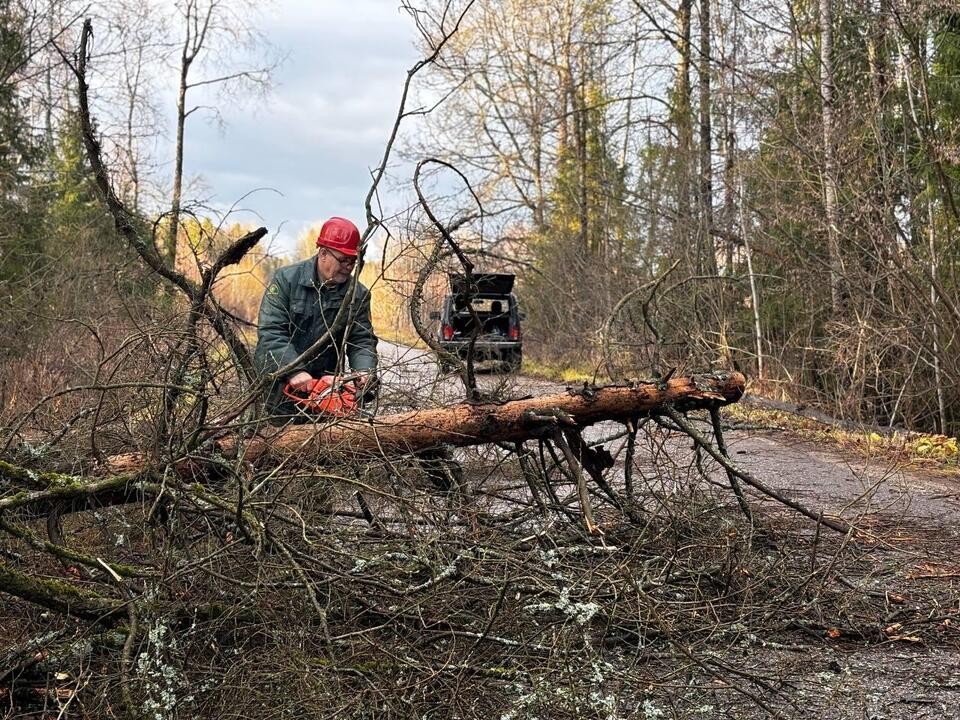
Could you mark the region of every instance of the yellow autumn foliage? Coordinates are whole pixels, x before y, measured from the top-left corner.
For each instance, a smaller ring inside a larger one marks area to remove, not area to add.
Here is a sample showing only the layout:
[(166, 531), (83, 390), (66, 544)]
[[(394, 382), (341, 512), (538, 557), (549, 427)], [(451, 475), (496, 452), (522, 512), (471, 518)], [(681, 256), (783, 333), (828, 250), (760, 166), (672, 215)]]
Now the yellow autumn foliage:
[(957, 438), (940, 435), (925, 435), (910, 443), (909, 448), (916, 454), (926, 458), (945, 460), (956, 460), (960, 451)]
[[(275, 256), (258, 245), (245, 255), (238, 264), (228, 266), (218, 276), (213, 286), (213, 294), (231, 313), (248, 322), (255, 323), (261, 298), (267, 282), (274, 272), (285, 260)], [(197, 220), (189, 218), (182, 222), (178, 239), (177, 270), (195, 282), (200, 282), (202, 269), (208, 267), (229, 244), (251, 231), (253, 227), (235, 223), (228, 226), (217, 225), (207, 218)]]

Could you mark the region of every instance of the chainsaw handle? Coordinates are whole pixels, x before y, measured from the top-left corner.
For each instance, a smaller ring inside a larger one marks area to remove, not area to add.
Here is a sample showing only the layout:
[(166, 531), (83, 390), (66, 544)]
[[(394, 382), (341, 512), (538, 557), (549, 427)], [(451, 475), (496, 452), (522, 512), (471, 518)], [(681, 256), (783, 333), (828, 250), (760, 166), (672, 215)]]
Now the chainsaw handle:
[(335, 380), (332, 386), (338, 390), (346, 388), (351, 390), (355, 389), (355, 384), (357, 380), (359, 380), (362, 374), (358, 372), (352, 373), (340, 376), (335, 376)]
[(348, 417), (354, 414), (357, 408), (356, 388), (352, 381), (359, 378), (355, 373), (353, 376), (341, 376), (325, 375), (305, 383), (303, 389), (298, 389), (288, 382), (282, 387), (282, 394), (293, 402), (297, 407), (312, 413), (337, 417)]
[(326, 374), (319, 378), (315, 378), (304, 371), (290, 377), (294, 378), (300, 375), (307, 375), (310, 379), (296, 384), (302, 386), (302, 390), (288, 380), (283, 387), (283, 393), (293, 399), (308, 399), (316, 393), (330, 388), (338, 392), (344, 389), (352, 389), (348, 386), (361, 378), (364, 373), (356, 372), (342, 376)]
[[(310, 399), (311, 393), (309, 390), (305, 391), (300, 390), (294, 387), (291, 383), (288, 382), (283, 385), (282, 394), (288, 398), (295, 401), (306, 401)], [(309, 385), (312, 385), (314, 381), (310, 381)]]
[(306, 388), (315, 381), (314, 375), (304, 370), (300, 370), (286, 378), (286, 384), (294, 387), (295, 388)]

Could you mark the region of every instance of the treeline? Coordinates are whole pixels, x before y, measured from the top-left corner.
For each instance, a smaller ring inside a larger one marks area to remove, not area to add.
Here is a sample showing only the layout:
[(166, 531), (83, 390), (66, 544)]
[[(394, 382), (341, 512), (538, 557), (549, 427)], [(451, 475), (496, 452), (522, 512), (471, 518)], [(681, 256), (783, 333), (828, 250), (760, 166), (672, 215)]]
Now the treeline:
[[(957, 227), (960, 184), (960, 12), (952, 4), (922, 0), (829, 0), (777, 3), (766, 0), (681, 0), (672, 4), (611, 0), (475, 0), (462, 29), (431, 74), (430, 96), (446, 99), (429, 117), (430, 131), (411, 146), (450, 162), (467, 174), (482, 205), (485, 249), (508, 259), (523, 275), (523, 300), (529, 312), (528, 341), (546, 358), (560, 351), (614, 373), (663, 372), (683, 363), (735, 365), (772, 392), (819, 403), (843, 418), (956, 434), (959, 428), (960, 378)], [(609, 351), (605, 362), (598, 352), (596, 328), (605, 328)], [(478, 212), (475, 201), (464, 193), (459, 206)]]
[[(440, 45), (430, 32), (452, 33), (414, 83), (426, 121), (400, 133), (407, 158), (436, 157), (463, 172), (473, 190), (436, 203), (478, 265), (518, 271), (529, 357), (574, 363), (617, 378), (715, 366), (740, 368), (767, 392), (812, 401), (847, 419), (954, 434), (960, 425), (958, 246), (960, 147), (960, 11), (931, 0), (842, 1), (681, 0), (673, 6), (618, 0), (427, 0), (418, 17), (427, 55)], [(117, 235), (94, 190), (76, 119), (76, 56), (81, 4), (9, 0), (0, 4), (0, 275), (5, 375), (21, 373), (24, 380), (4, 380), (5, 405), (51, 369), (46, 359), (65, 343), (94, 353), (75, 368), (89, 367), (111, 316), (121, 338), (129, 320), (147, 318), (165, 328), (183, 308)], [(242, 229), (189, 202), (182, 142), (198, 107), (198, 84), (222, 83), (237, 95), (265, 88), (273, 60), (252, 48), (265, 47), (245, 3), (174, 3), (168, 8), (113, 0), (98, 7), (91, 80), (95, 118), (113, 185), (166, 265), (193, 279)], [(403, 303), (429, 256), (433, 227), (412, 211), (382, 221), (390, 230), (379, 284), (388, 319), (404, 317)], [(214, 288), (223, 306), (248, 323), (276, 260), (253, 251)], [(179, 91), (171, 127), (159, 122), (163, 82)], [(403, 196), (409, 178), (399, 178), (384, 202), (386, 214)], [(158, 157), (155, 140), (162, 131), (171, 137), (170, 157)], [(457, 178), (434, 189), (463, 187)]]
[[(58, 129), (52, 146), (28, 141), (23, 146), (18, 171), (4, 174), (4, 199), (0, 213), (0, 288), (4, 310), (0, 324), (0, 336), (5, 338), (0, 355), (2, 365), (0, 403), (8, 413), (23, 412), (48, 393), (89, 380), (111, 352), (127, 343), (132, 335), (172, 328), (184, 314), (183, 305), (143, 263), (116, 231), (113, 218), (105, 211), (83, 149), (77, 124), (68, 120)], [(211, 291), (223, 308), (233, 315), (250, 339), (255, 337), (254, 324), (262, 291), (280, 260), (256, 248), (220, 276)], [(178, 224), (176, 259), (167, 257), (179, 273), (195, 282), (221, 252), (251, 229), (236, 223), (217, 225), (210, 218), (182, 215)], [(170, 221), (143, 213), (134, 216), (142, 236), (158, 238)], [(156, 336), (162, 344), (179, 342), (162, 334)], [(130, 380), (142, 380), (132, 366)]]
[[(80, 3), (1, 0), (0, 9), (0, 302), (4, 308), (0, 320), (0, 407), (6, 420), (28, 410), (45, 396), (71, 386), (150, 381), (168, 375), (170, 354), (184, 351), (186, 340), (173, 329), (184, 326), (185, 304), (118, 232), (99, 192), (84, 143), (78, 103), (78, 46), (83, 18), (92, 16), (97, 46), (90, 53), (94, 133), (103, 150), (113, 188), (150, 252), (172, 271), (193, 282), (234, 241), (250, 229), (187, 199), (184, 192), (184, 135), (200, 85), (254, 90), (268, 81), (270, 65), (264, 58), (235, 57), (232, 43), (249, 50), (257, 36), (235, 4), (174, 3), (169, 6), (115, 0), (92, 9)], [(258, 247), (218, 276), (211, 293), (223, 310), (235, 317), (242, 333), (250, 334), (265, 281), (280, 262)], [(182, 93), (172, 129), (162, 122), (159, 94), (169, 77), (178, 78)], [(59, 423), (70, 416), (69, 398), (42, 407)], [(174, 140), (167, 146), (161, 140), (168, 131)]]

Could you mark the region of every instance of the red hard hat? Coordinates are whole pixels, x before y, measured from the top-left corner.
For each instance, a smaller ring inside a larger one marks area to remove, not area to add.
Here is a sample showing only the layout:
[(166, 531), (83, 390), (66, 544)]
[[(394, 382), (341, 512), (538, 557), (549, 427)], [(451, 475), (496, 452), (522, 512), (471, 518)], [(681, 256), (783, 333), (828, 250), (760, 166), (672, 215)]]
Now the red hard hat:
[(332, 217), (324, 223), (316, 240), (317, 247), (328, 247), (349, 256), (357, 256), (360, 239), (359, 229), (350, 220), (340, 217)]

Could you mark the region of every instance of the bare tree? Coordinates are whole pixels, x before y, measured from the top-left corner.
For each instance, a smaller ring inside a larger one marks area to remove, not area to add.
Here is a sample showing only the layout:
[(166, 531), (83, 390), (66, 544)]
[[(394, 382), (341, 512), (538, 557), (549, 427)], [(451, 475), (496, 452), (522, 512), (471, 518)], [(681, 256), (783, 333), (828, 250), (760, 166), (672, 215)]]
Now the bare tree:
[(819, 11), (820, 43), (820, 86), (823, 132), (823, 176), (824, 210), (826, 215), (830, 286), (832, 305), (834, 313), (841, 313), (843, 300), (842, 280), (843, 272), (840, 250), (836, 165), (834, 143), (834, 83), (833, 60), (833, 0), (820, 0)]
[[(254, 51), (265, 42), (255, 24), (258, 3), (241, 0), (180, 0), (176, 5), (180, 37), (176, 65), (178, 76), (175, 122), (174, 165), (169, 213), (167, 217), (165, 251), (171, 267), (175, 267), (180, 216), (183, 202), (184, 138), (187, 118), (205, 108), (201, 105), (191, 104), (190, 98), (199, 88), (219, 90), (222, 98), (228, 97), (231, 89), (241, 87), (247, 90), (265, 91), (278, 60), (270, 58), (261, 62), (235, 58), (238, 53)], [(203, 73), (198, 79), (196, 73)]]
[(134, 212), (141, 212), (141, 198), (144, 181), (144, 154), (143, 141), (159, 124), (158, 111), (151, 95), (155, 89), (157, 79), (151, 71), (153, 63), (159, 59), (166, 49), (165, 44), (156, 42), (155, 37), (165, 35), (164, 20), (149, 3), (139, 1), (120, 9), (119, 20), (116, 26), (119, 46), (119, 90), (123, 100), (122, 141), (118, 143), (122, 159), (119, 165), (122, 170), (121, 196)]
[(712, 125), (713, 100), (711, 90), (711, 77), (713, 70), (712, 32), (711, 21), (711, 0), (700, 0), (699, 17), (698, 75), (699, 79), (699, 172), (698, 209), (699, 223), (697, 261), (696, 268), (698, 273), (717, 274), (716, 252), (714, 243), (713, 182), (713, 146)]

